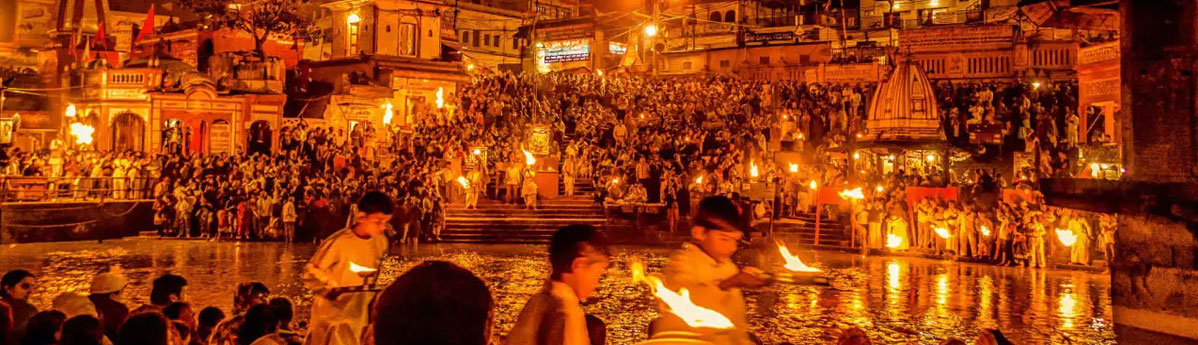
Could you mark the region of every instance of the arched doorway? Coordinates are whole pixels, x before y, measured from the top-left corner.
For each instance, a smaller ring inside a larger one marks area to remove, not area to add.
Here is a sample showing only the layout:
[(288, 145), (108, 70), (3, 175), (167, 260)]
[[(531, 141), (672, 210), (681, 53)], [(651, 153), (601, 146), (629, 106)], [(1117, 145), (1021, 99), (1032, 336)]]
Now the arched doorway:
[(113, 139), (113, 145), (112, 149), (115, 151), (144, 151), (144, 141), (145, 121), (137, 114), (130, 112), (124, 112), (117, 115), (113, 122), (113, 131), (112, 135)]
[(249, 131), (247, 147), (250, 154), (259, 153), (266, 155), (269, 155), (271, 151), (272, 141), (272, 131), (268, 122), (260, 120), (251, 124)]

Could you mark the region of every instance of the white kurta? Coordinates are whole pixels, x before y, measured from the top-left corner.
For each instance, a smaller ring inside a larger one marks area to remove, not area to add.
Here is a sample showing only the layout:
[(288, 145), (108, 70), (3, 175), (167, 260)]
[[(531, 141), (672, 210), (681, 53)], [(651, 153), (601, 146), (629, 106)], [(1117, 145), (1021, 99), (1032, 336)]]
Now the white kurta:
[(681, 288), (687, 288), (693, 304), (716, 311), (730, 319), (735, 326), (732, 330), (713, 333), (709, 330), (691, 328), (680, 318), (664, 310), (659, 313), (663, 315), (656, 325), (656, 332), (676, 331), (693, 332), (707, 335), (707, 340), (719, 345), (745, 345), (752, 344), (748, 334), (746, 307), (742, 292), (738, 287), (725, 290), (718, 288), (721, 282), (739, 273), (740, 269), (732, 261), (717, 261), (700, 249), (697, 245), (686, 243), (681, 250), (676, 251), (669, 259), (664, 270), (664, 285), (676, 292)]
[(367, 239), (359, 237), (347, 228), (333, 233), (321, 245), (305, 267), (303, 278), (304, 284), (311, 289), (316, 296), (313, 302), (309, 327), (309, 335), (305, 341), (306, 345), (358, 345), (362, 331), (369, 322), (369, 307), (374, 295), (373, 293), (349, 293), (340, 295), (334, 300), (329, 300), (321, 296), (331, 288), (363, 285), (364, 278), (350, 270), (350, 263), (369, 268), (380, 268), (382, 256), (386, 253), (388, 243), (385, 236), (380, 235)]

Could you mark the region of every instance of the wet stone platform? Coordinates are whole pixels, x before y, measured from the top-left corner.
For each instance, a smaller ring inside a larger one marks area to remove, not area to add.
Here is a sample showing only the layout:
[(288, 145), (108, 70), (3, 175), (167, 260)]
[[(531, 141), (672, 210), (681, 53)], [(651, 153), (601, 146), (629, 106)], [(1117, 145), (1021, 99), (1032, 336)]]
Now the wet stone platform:
[[(829, 286), (776, 285), (746, 294), (752, 331), (769, 344), (788, 342), (799, 344), (830, 343), (842, 326), (861, 326), (877, 344), (936, 344), (948, 337), (960, 337), (972, 342), (979, 329), (998, 328), (1017, 344), (1114, 344), (1109, 275), (1077, 271), (1024, 269), (906, 257), (867, 257), (843, 253), (799, 251), (799, 256), (810, 265), (824, 268), (832, 279)], [(132, 240), (7, 245), (0, 247), (0, 270), (26, 268), (39, 276), (39, 287), (33, 297), (36, 306), (47, 309), (53, 297), (65, 291), (86, 291), (94, 274), (112, 265), (120, 265), (131, 281), (125, 298), (132, 307), (147, 302), (152, 278), (167, 272), (184, 275), (190, 281), (185, 297), (196, 307), (214, 306), (230, 311), (237, 282), (262, 281), (277, 295), (292, 298), (298, 306), (296, 321), (304, 321), (313, 295), (298, 282), (304, 264), (315, 248), (313, 244), (249, 243), (136, 239)], [(541, 287), (548, 268), (543, 246), (458, 244), (395, 248), (383, 268), (381, 279), (385, 282), (422, 260), (447, 260), (469, 269), (488, 283), (496, 302), (496, 335), (503, 335), (511, 326), (527, 298)], [(620, 246), (597, 297), (584, 307), (608, 323), (608, 344), (628, 344), (645, 338), (646, 324), (655, 317), (654, 302), (643, 285), (632, 284), (625, 262), (635, 256), (644, 259), (651, 273), (660, 270), (671, 248)]]

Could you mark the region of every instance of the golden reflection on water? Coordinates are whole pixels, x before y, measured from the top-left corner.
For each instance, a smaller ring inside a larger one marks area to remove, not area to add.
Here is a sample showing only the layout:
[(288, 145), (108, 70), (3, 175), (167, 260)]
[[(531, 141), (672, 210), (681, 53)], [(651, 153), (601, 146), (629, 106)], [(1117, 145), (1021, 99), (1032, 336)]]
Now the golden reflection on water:
[[(998, 327), (1017, 344), (1066, 344), (1066, 336), (1076, 344), (1113, 344), (1108, 278), (1103, 275), (997, 267), (909, 258), (885, 258), (807, 251), (801, 255), (814, 255), (813, 263), (826, 268), (832, 286), (779, 284), (746, 293), (751, 330), (767, 343), (823, 344), (832, 342), (841, 327), (860, 325), (877, 344), (937, 344), (950, 336), (971, 340), (981, 328)], [(312, 295), (297, 279), (315, 246), (300, 244), (128, 240), (90, 243), (33, 244), (0, 249), (0, 269), (27, 268), (39, 276), (40, 287), (32, 297), (33, 304), (44, 309), (59, 292), (86, 291), (93, 275), (116, 263), (123, 266), (131, 281), (125, 298), (132, 307), (147, 302), (151, 279), (169, 271), (189, 278), (188, 298), (198, 306), (215, 306), (229, 312), (237, 282), (264, 281), (275, 295), (293, 298), (297, 306), (296, 320), (305, 320)], [(381, 268), (380, 279), (384, 284), (422, 260), (446, 260), (468, 269), (488, 283), (495, 300), (495, 330), (498, 337), (505, 335), (529, 296), (541, 289), (548, 267), (543, 246), (506, 246), (436, 245), (394, 250)], [(660, 272), (670, 248), (619, 247), (595, 297), (585, 304), (586, 310), (607, 322), (610, 344), (628, 344), (644, 339), (647, 324), (656, 317), (655, 302), (642, 285), (632, 283), (624, 263), (634, 256), (643, 258), (649, 272)]]

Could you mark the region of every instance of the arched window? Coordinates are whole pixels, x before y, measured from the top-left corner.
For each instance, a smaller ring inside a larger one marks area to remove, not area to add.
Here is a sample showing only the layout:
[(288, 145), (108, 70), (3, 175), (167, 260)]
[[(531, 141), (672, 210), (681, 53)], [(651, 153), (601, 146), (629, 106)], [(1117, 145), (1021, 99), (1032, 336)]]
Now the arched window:
[(713, 22), (718, 22), (722, 21), (720, 12), (716, 11), (712, 11), (709, 17), (709, 20)]
[(736, 18), (736, 12), (733, 10), (729, 10), (725, 13), (724, 17), (724, 21), (730, 23), (735, 22)]

